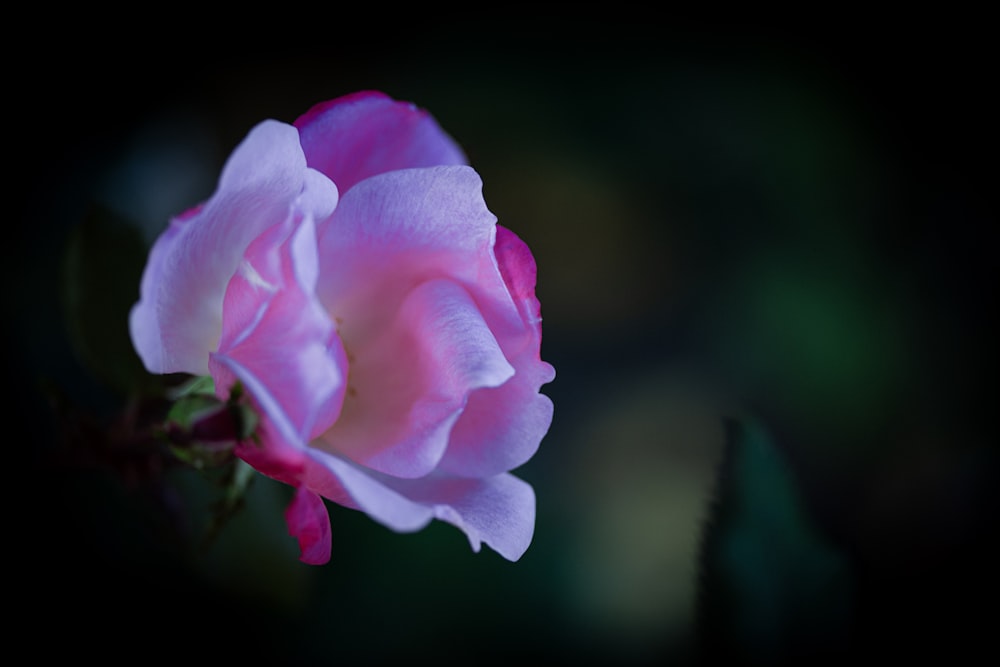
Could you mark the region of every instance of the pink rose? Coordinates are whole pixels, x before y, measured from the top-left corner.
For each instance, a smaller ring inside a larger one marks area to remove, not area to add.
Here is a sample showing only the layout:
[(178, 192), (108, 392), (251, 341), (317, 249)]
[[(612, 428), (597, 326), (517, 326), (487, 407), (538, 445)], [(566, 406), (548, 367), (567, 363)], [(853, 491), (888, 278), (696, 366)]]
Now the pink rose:
[(534, 292), (536, 266), (527, 245), (497, 222), (484, 203), (480, 179), (461, 151), (426, 112), (374, 92), (362, 92), (318, 105), (290, 125), (268, 120), (255, 127), (228, 159), (213, 197), (174, 219), (152, 248), (129, 325), (135, 346), (150, 372), (211, 375), (220, 399), (239, 381), (261, 419), (254, 439), (236, 444), (237, 455), (260, 472), (297, 488), (285, 517), (307, 563), (323, 564), (330, 558), (331, 529), (323, 498), (362, 511), (395, 531), (416, 531), (437, 517), (462, 529), (476, 552), (484, 541), (504, 557), (515, 561), (526, 551), (534, 531), (535, 499), (532, 487), (508, 472), (531, 458), (551, 423), (552, 402), (538, 390), (554, 378), (554, 369), (540, 358), (540, 308)]

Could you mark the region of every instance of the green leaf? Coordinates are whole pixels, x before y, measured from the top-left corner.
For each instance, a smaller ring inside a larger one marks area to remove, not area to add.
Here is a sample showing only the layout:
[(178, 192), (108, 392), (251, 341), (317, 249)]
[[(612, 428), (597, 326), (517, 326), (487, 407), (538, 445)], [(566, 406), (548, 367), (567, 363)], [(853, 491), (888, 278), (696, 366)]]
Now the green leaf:
[(129, 311), (138, 298), (141, 275), (148, 252), (137, 227), (110, 211), (95, 205), (70, 235), (63, 263), (63, 307), (72, 344), (82, 364), (110, 389), (126, 394), (155, 386), (154, 377), (146, 372), (131, 342), (128, 326)]
[(825, 659), (847, 646), (852, 599), (851, 572), (846, 558), (821, 531), (804, 502), (796, 478), (765, 429), (754, 420), (730, 422), (725, 455), (719, 471), (717, 494), (705, 532), (701, 555), (702, 576), (699, 601), (700, 643), (708, 658), (724, 660), (726, 664), (784, 664), (789, 661), (819, 657)]

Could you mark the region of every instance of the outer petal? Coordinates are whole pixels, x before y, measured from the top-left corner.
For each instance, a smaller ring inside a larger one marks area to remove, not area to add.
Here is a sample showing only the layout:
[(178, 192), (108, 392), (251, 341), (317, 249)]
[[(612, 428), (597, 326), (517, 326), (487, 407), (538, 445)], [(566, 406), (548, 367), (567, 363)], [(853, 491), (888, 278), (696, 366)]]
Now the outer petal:
[(391, 487), (389, 483), (399, 479), (383, 475), (354, 464), (338, 456), (312, 448), (308, 453), (302, 475), (303, 484), (315, 492), (343, 506), (363, 511), (371, 517), (393, 530), (401, 532), (411, 532), (423, 529), (434, 517), (434, 508), (414, 501)]
[[(470, 395), (468, 404), (452, 432), (449, 447), (440, 464), (442, 469), (457, 475), (476, 477), (495, 475), (518, 467), (531, 458), (551, 425), (553, 406), (549, 398), (539, 393), (540, 387), (554, 379), (555, 373), (553, 367), (540, 359), (541, 325), (540, 305), (535, 295), (536, 265), (526, 244), (506, 228), (498, 226), (494, 252), (500, 273), (524, 325), (520, 332), (512, 331), (499, 339), (516, 371), (515, 376), (502, 386), (477, 390)], [(509, 309), (509, 301), (488, 304), (485, 309)]]
[(279, 403), (262, 381), (237, 361), (225, 355), (214, 353), (210, 356), (210, 367), (219, 397), (227, 400), (236, 381), (242, 384), (260, 421), (253, 439), (238, 444), (235, 451), (238, 456), (259, 472), (296, 487), (304, 470), (307, 459), (307, 445), (299, 436), (296, 428), (284, 413)]
[(331, 320), (314, 295), (318, 272), (315, 233), (311, 218), (307, 217), (296, 225), (292, 219), (269, 229), (251, 243), (225, 294), (222, 336), (218, 353), (233, 360), (267, 385), (267, 389), (292, 424), (299, 438), (306, 442), (332, 425), (339, 415), (346, 387), (347, 361), (345, 352)]
[(484, 479), (457, 478), (437, 474), (418, 479), (399, 479), (362, 469), (333, 455), (312, 449), (305, 480), (311, 489), (343, 505), (362, 510), (374, 519), (394, 530), (403, 532), (418, 530), (433, 518), (447, 521), (465, 532), (474, 551), (478, 551), (483, 541), (508, 560), (517, 561), (529, 546), (533, 535), (535, 519), (535, 495), (530, 485), (507, 473)]
[(541, 337), (541, 319), (540, 304), (535, 293), (537, 274), (536, 264), (529, 248), (518, 236), (505, 227), (498, 225), (494, 251), (500, 273), (524, 322), (533, 329), (539, 344)]
[(466, 164), (466, 157), (454, 140), (444, 132), (430, 114), (409, 103), (395, 101), (380, 92), (366, 91), (342, 97), (317, 105), (295, 121), (309, 165), (329, 176), (343, 193), (356, 183), (372, 175), (404, 168)]
[[(496, 218), (486, 207), (482, 194), (482, 183), (475, 171), (468, 167), (456, 166), (397, 171), (372, 177), (356, 185), (344, 195), (332, 217), (318, 226), (321, 275), (317, 291), (322, 302), (338, 321), (348, 348), (353, 347), (352, 340), (364, 340), (389, 325), (410, 289), (432, 278), (448, 278), (466, 286), (474, 296), (490, 285), (499, 298), (509, 299), (491, 252), (496, 229)], [(519, 328), (521, 323), (516, 311), (512, 311)]]
[(502, 474), (492, 477), (472, 480), (456, 478), (426, 479), (400, 485), (402, 490), (416, 500), (426, 503), (433, 503), (436, 518), (449, 522), (465, 532), (474, 551), (479, 551), (481, 541), (487, 543), (503, 557), (512, 561), (518, 560), (530, 545), (534, 531), (536, 507), (535, 495), (531, 486), (513, 475)]
[(331, 553), (331, 530), (328, 512), (322, 498), (304, 487), (299, 487), (286, 511), (285, 515), (290, 534), (298, 540), (301, 553), (300, 559), (307, 564), (322, 565), (329, 561)]
[(400, 477), (421, 477), (433, 471), (447, 447), (450, 431), (465, 405), (469, 393), (482, 387), (498, 387), (515, 374), (467, 291), (452, 281), (438, 279), (422, 283), (409, 292), (393, 323), (372, 340), (359, 340), (351, 349), (351, 387), (341, 417), (322, 437), (327, 449), (379, 471)]
[(480, 477), (494, 475), (511, 470), (527, 462), (536, 452), (551, 423), (553, 415), (553, 402), (538, 390), (541, 385), (552, 380), (554, 373), (551, 366), (543, 362), (519, 359), (514, 361), (515, 375), (500, 387), (478, 389), (469, 396), (468, 404), (452, 430), (448, 448), (439, 465), (442, 470), (459, 476)]
[(185, 372), (205, 375), (209, 352), (214, 351), (221, 331), (222, 301), (228, 281), (236, 270), (247, 245), (266, 228), (285, 219), (291, 204), (301, 195), (307, 178), (315, 192), (309, 199), (314, 215), (326, 217), (336, 204), (337, 190), (328, 180), (309, 175), (294, 127), (273, 121), (265, 121), (254, 128), (230, 157), (221, 175), (217, 191), (204, 205), (172, 221), (170, 227), (154, 244), (140, 287), (140, 300), (130, 313), (130, 329), (134, 344), (147, 369), (155, 373)]
[(238, 379), (243, 383), (262, 419), (259, 429), (260, 443), (243, 443), (236, 448), (238, 455), (260, 472), (296, 487), (296, 496), (286, 516), (290, 533), (299, 539), (303, 561), (321, 565), (326, 544), (320, 508), (313, 493), (347, 507), (360, 510), (392, 530), (407, 532), (419, 530), (434, 518), (450, 522), (465, 532), (473, 549), (478, 552), (483, 541), (509, 560), (518, 560), (531, 543), (535, 519), (535, 497), (530, 485), (508, 474), (482, 479), (461, 479), (437, 473), (418, 479), (399, 479), (370, 470), (332, 454), (306, 446), (267, 389), (255, 376), (232, 359), (216, 354), (212, 360), (217, 382)]

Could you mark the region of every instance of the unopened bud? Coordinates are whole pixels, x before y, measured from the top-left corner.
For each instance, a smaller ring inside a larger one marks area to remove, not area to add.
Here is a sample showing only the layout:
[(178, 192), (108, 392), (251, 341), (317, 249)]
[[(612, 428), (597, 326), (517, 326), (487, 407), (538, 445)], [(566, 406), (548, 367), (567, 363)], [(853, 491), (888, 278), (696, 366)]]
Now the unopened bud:
[(196, 391), (179, 395), (167, 416), (163, 431), (174, 453), (182, 460), (199, 468), (209, 465), (218, 465), (227, 461), (232, 456), (232, 450), (237, 443), (252, 438), (258, 422), (257, 416), (253, 410), (243, 399), (243, 393), (234, 388), (229, 399), (223, 402), (213, 394)]

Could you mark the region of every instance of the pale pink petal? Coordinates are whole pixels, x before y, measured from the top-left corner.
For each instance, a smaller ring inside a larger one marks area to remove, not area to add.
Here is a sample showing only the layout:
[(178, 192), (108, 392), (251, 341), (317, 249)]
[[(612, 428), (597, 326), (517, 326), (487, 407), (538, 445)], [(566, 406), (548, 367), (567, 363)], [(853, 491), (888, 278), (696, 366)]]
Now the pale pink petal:
[(469, 294), (455, 282), (437, 279), (421, 283), (409, 292), (394, 321), (371, 340), (359, 340), (351, 349), (351, 385), (340, 418), (322, 437), (327, 449), (366, 466), (397, 477), (421, 477), (435, 469), (448, 444), (449, 432), (464, 407), (469, 393), (483, 387), (497, 387), (507, 381), (514, 373)]
[(346, 192), (331, 217), (318, 225), (321, 274), (317, 290), (322, 302), (336, 318), (341, 334), (350, 349), (352, 340), (364, 340), (389, 324), (409, 291), (419, 283), (444, 276), (466, 286), (475, 294), (490, 287), (509, 300), (491, 252), (496, 229), (496, 217), (488, 210), (482, 196), (482, 181), (471, 167), (454, 166), (397, 171), (368, 178)]
[(229, 279), (237, 269), (246, 246), (265, 229), (287, 217), (291, 206), (302, 194), (307, 180), (314, 193), (308, 198), (314, 215), (326, 217), (336, 203), (337, 193), (332, 183), (308, 172), (297, 133), (293, 127), (273, 121), (265, 121), (254, 128), (232, 154), (223, 170), (216, 193), (202, 205), (173, 220), (169, 228), (154, 244), (140, 286), (140, 300), (130, 313), (130, 329), (134, 344), (147, 369), (156, 373), (183, 372), (202, 375), (207, 372), (208, 354), (216, 349), (222, 326), (222, 301)]
[[(535, 295), (536, 266), (530, 250), (515, 234), (498, 224), (494, 251), (499, 271), (522, 320), (523, 328), (519, 332), (506, 329), (507, 334), (499, 337), (505, 353), (515, 368), (515, 376), (500, 387), (479, 389), (470, 395), (468, 405), (452, 431), (448, 449), (440, 464), (441, 469), (457, 475), (475, 477), (495, 475), (515, 468), (526, 462), (534, 455), (551, 424), (554, 406), (548, 397), (539, 393), (541, 386), (553, 380), (555, 373), (551, 365), (540, 359), (541, 325), (540, 305)], [(485, 313), (509, 310), (509, 302), (505, 300), (491, 302), (484, 299), (482, 303)], [(506, 321), (501, 316), (494, 321)]]
[(238, 363), (266, 386), (302, 440), (307, 441), (326, 430), (338, 418), (346, 389), (347, 361), (345, 352), (331, 320), (314, 295), (315, 284), (318, 274), (315, 233), (311, 218), (307, 217), (296, 225), (293, 220), (271, 227), (251, 243), (225, 294), (223, 328), (218, 353)]
[(302, 214), (312, 217), (314, 221), (324, 220), (330, 216), (339, 202), (339, 192), (336, 185), (326, 176), (320, 172), (308, 167), (303, 174), (303, 188), (294, 205)]
[(223, 354), (212, 353), (209, 364), (219, 398), (228, 401), (238, 380), (259, 421), (252, 438), (238, 444), (234, 452), (248, 464), (263, 474), (293, 486), (299, 486), (299, 479), (305, 469), (307, 445), (300, 437), (295, 426), (284, 413), (278, 401), (255, 375), (237, 361)]
[(396, 487), (415, 501), (433, 505), (436, 518), (455, 525), (466, 534), (474, 551), (479, 551), (480, 542), (484, 542), (506, 559), (512, 561), (518, 561), (531, 544), (535, 526), (536, 500), (532, 486), (511, 474), (501, 474), (491, 477), (474, 479), (441, 477), (437, 479), (403, 480)]
[(429, 113), (406, 102), (397, 102), (380, 92), (364, 91), (318, 104), (295, 121), (309, 165), (330, 177), (342, 193), (369, 176), (399, 169), (430, 166), (466, 164), (466, 157), (454, 140), (445, 133)]
[(482, 479), (459, 478), (436, 474), (417, 479), (400, 479), (365, 470), (336, 456), (313, 450), (307, 467), (306, 482), (310, 489), (345, 506), (361, 510), (377, 521), (396, 531), (405, 532), (422, 529), (433, 517), (448, 522), (462, 530), (467, 536), (474, 551), (479, 551), (482, 542), (487, 544), (505, 558), (512, 561), (518, 560), (529, 546), (533, 536), (535, 519), (535, 495), (530, 485), (510, 474), (504, 474)]
[(393, 530), (400, 532), (411, 532), (423, 529), (434, 517), (434, 508), (411, 500), (385, 483), (396, 479), (363, 468), (337, 456), (317, 449), (310, 449), (302, 476), (303, 482), (309, 489), (342, 506), (363, 511), (372, 518)]
[(439, 465), (440, 469), (460, 476), (479, 477), (494, 475), (511, 470), (527, 462), (536, 452), (551, 423), (553, 415), (553, 402), (539, 391), (540, 386), (553, 378), (554, 372), (549, 364), (529, 359), (520, 359), (513, 362), (517, 370), (514, 376), (504, 384), (495, 388), (481, 388), (471, 394), (466, 407), (451, 432), (448, 448)]
[(290, 534), (298, 540), (301, 554), (300, 559), (303, 563), (319, 565), (326, 564), (330, 560), (332, 542), (329, 515), (322, 498), (304, 487), (299, 487), (285, 513), (286, 520)]

